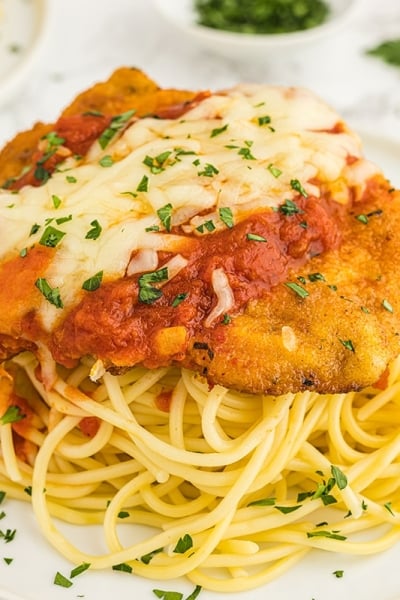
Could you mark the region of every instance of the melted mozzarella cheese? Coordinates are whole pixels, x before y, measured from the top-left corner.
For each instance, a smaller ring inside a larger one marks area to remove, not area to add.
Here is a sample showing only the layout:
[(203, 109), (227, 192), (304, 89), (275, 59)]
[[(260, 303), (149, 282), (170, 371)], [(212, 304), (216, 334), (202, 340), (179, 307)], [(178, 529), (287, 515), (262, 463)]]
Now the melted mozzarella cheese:
[[(55, 257), (45, 275), (50, 286), (58, 289), (65, 309), (74, 305), (84, 293), (82, 284), (97, 273), (103, 271), (103, 281), (124, 277), (133, 253), (146, 249), (179, 252), (185, 239), (167, 232), (161, 210), (169, 206), (171, 225), (180, 224), (185, 232), (201, 235), (213, 233), (197, 227), (211, 219), (216, 230), (226, 227), (218, 210), (229, 207), (236, 222), (254, 210), (270, 209), (297, 195), (291, 183), (296, 179), (308, 193), (318, 197), (321, 185), (330, 190), (337, 202), (346, 202), (349, 197), (346, 181), (361, 188), (366, 178), (377, 172), (377, 168), (363, 159), (359, 138), (350, 131), (333, 133), (339, 118), (333, 110), (311, 93), (301, 89), (248, 85), (234, 88), (206, 99), (177, 120), (145, 118), (136, 121), (116, 140), (103, 151), (96, 141), (83, 162), (68, 158), (46, 184), (38, 188), (26, 186), (18, 194), (1, 191), (0, 224), (1, 253), (4, 260), (39, 243), (47, 225), (51, 225), (64, 234), (56, 248)], [(44, 328), (50, 331), (62, 311), (43, 298), (40, 312)], [(108, 155), (113, 159), (111, 166), (101, 166), (102, 158)], [(98, 237), (87, 234), (96, 227)]]

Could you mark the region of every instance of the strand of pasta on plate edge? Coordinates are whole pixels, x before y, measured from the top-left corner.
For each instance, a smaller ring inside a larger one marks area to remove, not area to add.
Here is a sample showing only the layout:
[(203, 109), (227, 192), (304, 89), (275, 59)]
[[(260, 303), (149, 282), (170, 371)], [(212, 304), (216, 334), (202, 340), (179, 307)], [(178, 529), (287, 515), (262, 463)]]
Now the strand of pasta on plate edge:
[[(397, 542), (399, 517), (398, 458), (400, 451), (398, 388), (400, 384), (398, 273), (400, 198), (377, 166), (365, 159), (359, 137), (320, 99), (305, 89), (243, 84), (216, 93), (161, 89), (138, 69), (120, 68), (110, 78), (76, 97), (53, 125), (39, 123), (9, 142), (0, 154), (1, 203), (0, 324), (0, 489), (11, 497), (30, 501), (43, 536), (74, 564), (100, 569), (122, 566), (138, 575), (157, 580), (186, 576), (198, 587), (231, 592), (255, 588), (279, 576), (313, 548), (335, 552), (371, 555)], [(57, 518), (81, 525), (102, 524), (108, 552), (92, 555), (57, 529)], [(123, 522), (143, 526), (146, 536), (123, 535)]]

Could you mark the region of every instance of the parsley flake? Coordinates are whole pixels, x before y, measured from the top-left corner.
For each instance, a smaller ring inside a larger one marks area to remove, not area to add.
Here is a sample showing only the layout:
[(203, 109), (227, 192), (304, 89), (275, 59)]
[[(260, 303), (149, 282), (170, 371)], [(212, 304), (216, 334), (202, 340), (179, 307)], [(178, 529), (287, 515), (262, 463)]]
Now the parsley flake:
[(207, 163), (203, 169), (203, 170), (198, 172), (198, 176), (202, 176), (211, 177), (218, 174), (219, 170), (213, 165), (209, 163)]
[(89, 239), (96, 240), (100, 235), (102, 231), (102, 227), (101, 226), (97, 220), (90, 221), (90, 225), (93, 227), (85, 234), (85, 239)]
[(111, 155), (104, 155), (99, 161), (100, 166), (101, 166), (104, 168), (108, 168), (114, 165), (114, 161)]
[(57, 308), (63, 308), (63, 303), (60, 294), (59, 288), (52, 288), (49, 284), (45, 278), (39, 278), (35, 281), (35, 285), (47, 300)]
[(307, 198), (308, 196), (308, 194), (304, 188), (301, 184), (299, 180), (295, 179), (293, 179), (290, 181), (290, 185), (292, 189), (296, 191), (304, 197)]
[(113, 564), (112, 569), (116, 571), (120, 571), (130, 573), (132, 573), (132, 568), (129, 564), (125, 563), (120, 563), (115, 565), (114, 566)]
[(355, 349), (353, 343), (351, 339), (345, 340), (339, 338), (340, 343), (348, 350), (354, 353), (355, 351)]
[(169, 233), (171, 230), (171, 224), (172, 212), (173, 208), (172, 204), (169, 203), (157, 210), (157, 214), (162, 224), (163, 224), (165, 228)]
[(72, 586), (74, 582), (72, 582), (59, 572), (57, 572), (54, 579), (53, 583), (62, 587), (68, 588)]
[(287, 216), (291, 216), (295, 214), (302, 214), (305, 212), (297, 206), (292, 200), (288, 199), (286, 199), (283, 204), (280, 205), (278, 209), (279, 212)]
[(271, 163), (272, 164), (269, 164), (267, 168), (270, 173), (276, 178), (278, 178), (282, 173), (282, 171)]
[(73, 578), (81, 574), (85, 571), (90, 568), (91, 564), (89, 563), (83, 563), (72, 569), (70, 573), (70, 577)]
[(309, 296), (309, 292), (304, 288), (295, 282), (286, 282), (284, 285), (290, 289), (303, 299)]
[(223, 207), (219, 208), (219, 216), (221, 220), (228, 228), (232, 228), (234, 226), (233, 215), (232, 210), (228, 207)]
[(103, 271), (99, 271), (98, 273), (84, 281), (81, 288), (87, 291), (92, 292), (96, 290), (100, 287), (102, 280), (103, 275)]
[(271, 123), (271, 118), (269, 115), (265, 115), (265, 116), (258, 117), (258, 124), (261, 126), (266, 125)]
[(136, 111), (134, 110), (130, 110), (118, 115), (113, 117), (108, 127), (103, 131), (98, 140), (100, 145), (102, 149), (105, 149), (106, 147), (119, 130), (121, 130), (123, 127), (130, 119)]
[(39, 241), (39, 244), (49, 247), (56, 247), (57, 245), (65, 235), (65, 233), (49, 225), (44, 231)]
[(211, 132), (210, 137), (212, 138), (217, 136), (221, 134), (227, 130), (228, 128), (228, 124), (225, 124), (225, 125), (219, 128), (214, 128)]
[(267, 242), (267, 239), (264, 237), (260, 235), (251, 233), (247, 233), (246, 236), (247, 239), (251, 241), (262, 242)]
[(0, 418), (0, 424), (4, 425), (6, 424), (10, 424), (18, 422), (25, 418), (26, 415), (22, 413), (20, 407), (16, 405), (9, 405), (4, 414)]
[(156, 271), (142, 275), (138, 278), (139, 293), (138, 297), (140, 302), (147, 304), (151, 304), (163, 295), (160, 289), (154, 287), (153, 284), (168, 280), (168, 267), (164, 267)]
[(193, 541), (190, 535), (189, 534), (185, 534), (184, 536), (179, 539), (173, 551), (175, 553), (183, 554), (188, 550), (193, 547)]
[(175, 308), (176, 307), (184, 300), (185, 300), (188, 295), (188, 293), (181, 293), (177, 295), (172, 302), (171, 306)]

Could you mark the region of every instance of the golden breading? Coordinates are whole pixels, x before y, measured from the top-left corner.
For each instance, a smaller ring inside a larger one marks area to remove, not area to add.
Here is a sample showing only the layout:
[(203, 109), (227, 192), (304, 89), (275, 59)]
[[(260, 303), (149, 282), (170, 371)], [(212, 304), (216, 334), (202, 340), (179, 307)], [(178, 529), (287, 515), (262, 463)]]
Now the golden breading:
[[(194, 336), (188, 335), (199, 313), (188, 311), (182, 323), (169, 323), (152, 336), (152, 349), (158, 358), (152, 365), (151, 354), (142, 357), (145, 366), (174, 363), (199, 371), (213, 384), (221, 384), (244, 391), (277, 394), (307, 390), (329, 393), (359, 389), (377, 381), (400, 349), (400, 300), (398, 296), (399, 279), (397, 262), (400, 255), (400, 195), (378, 174), (368, 181), (362, 195), (349, 204), (349, 208), (337, 217), (341, 241), (295, 268), (291, 266), (284, 280), (265, 293), (247, 301), (225, 326), (197, 328)], [(71, 366), (79, 357), (89, 354), (104, 361), (107, 368), (119, 370), (140, 362), (140, 353), (121, 353), (117, 337), (126, 335), (121, 347), (135, 346), (135, 336), (145, 336), (136, 327), (136, 314), (129, 304), (137, 286), (126, 279), (119, 288), (111, 282), (72, 309), (47, 342), (57, 360)], [(64, 117), (98, 111), (111, 116), (134, 108), (137, 116), (156, 114), (172, 118), (198, 96), (193, 92), (161, 89), (139, 70), (123, 68), (115, 72), (107, 82), (97, 84), (77, 97), (62, 113)], [(17, 272), (18, 301), (11, 310), (16, 326), (9, 329), (6, 318), (0, 319), (0, 342), (3, 358), (21, 349), (32, 349), (36, 324), (32, 318), (28, 328), (26, 320), (40, 300), (25, 299), (26, 276)], [(41, 138), (52, 130), (53, 126), (39, 123), (30, 131), (19, 134), (0, 152), (0, 181), (18, 178), (24, 167), (30, 166)], [(33, 267), (31, 284), (50, 259), (46, 249), (30, 255)], [(11, 262), (0, 268), (0, 281), (4, 286), (17, 269)], [(101, 337), (112, 339), (112, 348), (102, 354)], [(5, 315), (8, 299), (4, 294), (0, 296), (0, 307)], [(71, 351), (63, 350), (69, 343)]]

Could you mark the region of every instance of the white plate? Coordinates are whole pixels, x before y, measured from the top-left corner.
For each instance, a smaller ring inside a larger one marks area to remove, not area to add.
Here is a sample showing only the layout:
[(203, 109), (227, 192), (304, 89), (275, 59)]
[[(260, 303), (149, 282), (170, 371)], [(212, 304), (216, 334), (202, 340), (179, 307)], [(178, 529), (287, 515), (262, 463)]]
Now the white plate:
[(47, 0), (0, 0), (0, 103), (3, 104), (11, 99), (21, 88), (38, 59), (44, 36), (47, 14)]
[[(57, 570), (68, 577), (72, 566), (54, 551), (42, 538), (34, 520), (29, 504), (6, 499), (0, 507), (7, 515), (0, 522), (0, 530), (17, 529), (15, 539), (7, 545), (0, 538), (0, 600), (73, 600), (82, 596), (86, 600), (107, 600), (111, 598), (149, 600), (154, 600), (153, 588), (182, 592), (184, 599), (195, 587), (185, 581), (155, 582), (137, 578), (133, 575), (114, 571), (100, 572), (88, 571), (76, 578), (72, 587), (67, 589), (54, 585), (53, 580)], [(292, 598), (296, 600), (381, 600), (400, 600), (400, 580), (397, 567), (400, 563), (400, 543), (396, 547), (379, 555), (362, 557), (354, 557), (315, 551), (285, 575), (268, 585), (252, 591), (232, 595), (237, 600), (288, 600)], [(394, 185), (400, 186), (400, 143), (367, 134), (362, 134), (367, 156), (381, 166)], [(69, 534), (74, 541), (82, 540), (85, 548), (94, 553), (100, 549), (100, 529), (96, 526), (81, 528), (61, 524), (61, 530)], [(219, 594), (202, 590), (198, 600), (222, 600), (226, 595)], [(344, 570), (344, 578), (336, 578), (332, 573), (338, 570)], [(3, 558), (13, 558), (12, 564), (7, 565)]]

